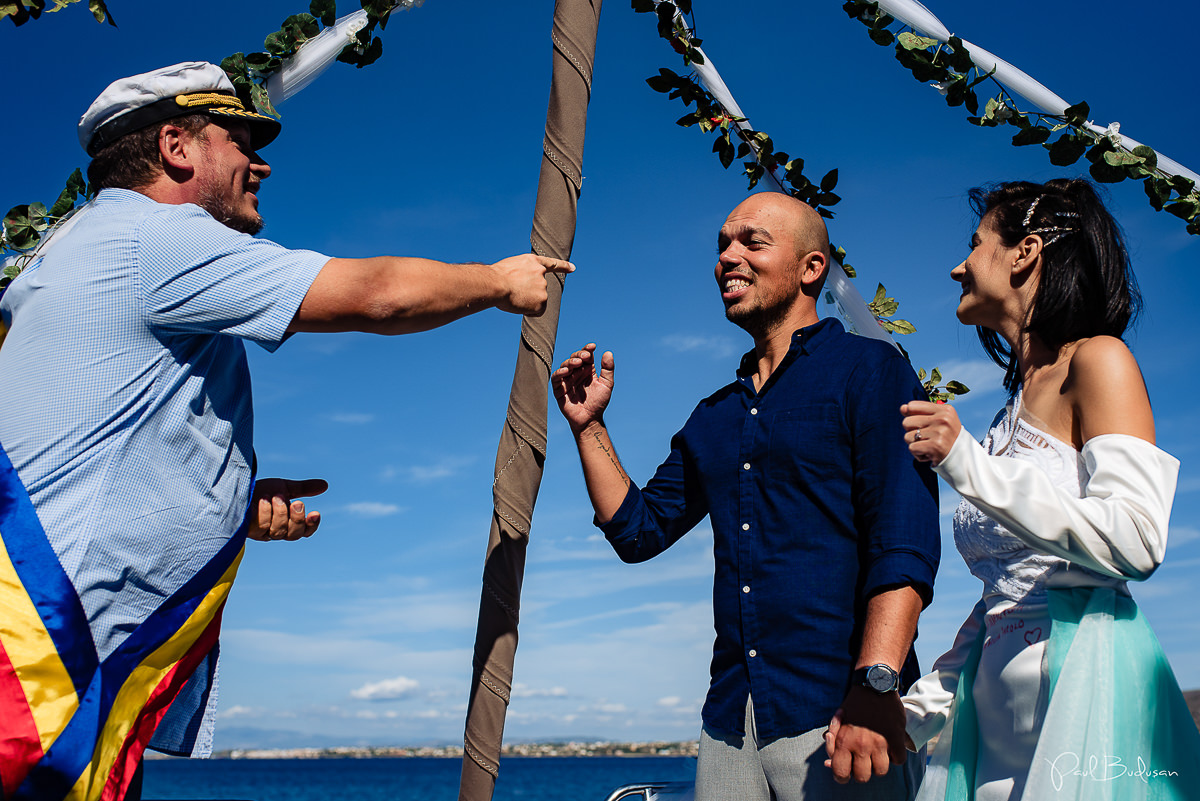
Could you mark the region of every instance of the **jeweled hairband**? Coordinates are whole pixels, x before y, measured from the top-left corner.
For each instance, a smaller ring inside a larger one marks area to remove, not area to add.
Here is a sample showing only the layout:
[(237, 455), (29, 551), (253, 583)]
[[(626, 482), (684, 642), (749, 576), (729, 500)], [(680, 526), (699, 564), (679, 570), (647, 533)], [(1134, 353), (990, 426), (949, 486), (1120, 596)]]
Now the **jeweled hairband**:
[[(1028, 234), (1041, 234), (1053, 232), (1053, 236), (1043, 242), (1043, 247), (1049, 246), (1066, 234), (1075, 232), (1079, 229), (1074, 227), (1054, 226), (1048, 226), (1035, 229), (1028, 229), (1029, 224), (1039, 203), (1045, 197), (1044, 193), (1033, 200), (1022, 222), (1022, 227), (1027, 229)], [(1052, 216), (1057, 217), (1079, 219), (1080, 215), (1074, 212), (1054, 212)]]

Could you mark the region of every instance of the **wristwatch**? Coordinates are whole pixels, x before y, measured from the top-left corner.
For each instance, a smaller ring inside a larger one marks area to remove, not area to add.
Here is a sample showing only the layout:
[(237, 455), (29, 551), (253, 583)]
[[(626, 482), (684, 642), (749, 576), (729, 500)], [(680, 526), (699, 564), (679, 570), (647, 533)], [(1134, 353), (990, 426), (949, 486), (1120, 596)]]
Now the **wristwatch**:
[(852, 675), (852, 682), (868, 688), (881, 695), (897, 690), (900, 682), (898, 673), (888, 665), (880, 663), (855, 670)]

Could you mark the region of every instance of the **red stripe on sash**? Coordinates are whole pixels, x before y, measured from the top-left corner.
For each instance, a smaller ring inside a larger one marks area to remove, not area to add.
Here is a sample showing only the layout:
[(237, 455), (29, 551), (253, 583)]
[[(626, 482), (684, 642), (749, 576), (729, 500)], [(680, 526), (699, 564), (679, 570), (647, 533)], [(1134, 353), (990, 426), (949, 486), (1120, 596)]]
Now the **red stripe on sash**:
[(182, 657), (152, 692), (137, 719), (125, 739), (113, 765), (99, 801), (120, 801), (124, 796), (141, 760), (145, 749), (152, 738), (156, 728), (177, 696), (202, 660), (217, 643), (224, 606), (224, 601), (209, 624), (187, 653)]
[(29, 771), (43, 756), (39, 734), (21, 683), (0, 641), (0, 767), (0, 789), (4, 798), (11, 796), (24, 780)]

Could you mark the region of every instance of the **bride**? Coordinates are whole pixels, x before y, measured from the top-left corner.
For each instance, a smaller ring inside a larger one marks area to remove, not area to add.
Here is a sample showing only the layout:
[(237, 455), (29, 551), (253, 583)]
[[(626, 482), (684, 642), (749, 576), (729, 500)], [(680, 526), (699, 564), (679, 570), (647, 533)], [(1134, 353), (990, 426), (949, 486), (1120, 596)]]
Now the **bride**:
[(1161, 647), (1131, 597), (1126, 582), (1146, 580), (1163, 560), (1179, 461), (1157, 447), (1150, 399), (1136, 360), (1120, 338), (1141, 304), (1120, 231), (1088, 181), (1073, 179), (1041, 183), (1013, 182), (971, 191), (971, 201), (980, 221), (967, 259), (950, 273), (963, 289), (956, 315), (963, 324), (976, 326), (987, 354), (1003, 368), (1010, 400), (980, 445), (946, 405), (915, 401), (902, 408), (906, 439), (915, 458), (926, 461), (964, 498), (954, 517), (955, 542), (973, 574), (983, 581), (983, 593), (948, 651), (903, 699), (913, 751), (941, 733), (920, 799), (1200, 799), (1200, 738)]

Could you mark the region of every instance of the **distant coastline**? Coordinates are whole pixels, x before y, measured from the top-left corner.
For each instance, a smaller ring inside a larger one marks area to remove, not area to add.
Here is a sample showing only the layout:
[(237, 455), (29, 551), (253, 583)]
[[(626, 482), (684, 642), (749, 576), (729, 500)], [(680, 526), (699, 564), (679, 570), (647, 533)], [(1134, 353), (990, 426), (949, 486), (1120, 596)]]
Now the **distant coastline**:
[[(505, 744), (502, 749), (502, 757), (636, 757), (663, 756), (696, 757), (698, 749), (698, 741), (617, 742), (602, 741), (592, 742), (519, 743)], [(417, 757), (422, 758), (462, 758), (464, 748), (460, 745), (411, 747), (385, 746), (350, 746), (315, 748), (231, 749), (215, 752), (211, 758), (251, 760), (274, 759), (358, 759)], [(158, 756), (148, 751), (147, 759)]]
[[(656, 741), (646, 742), (578, 741), (531, 743), (508, 743), (503, 746), (502, 755), (506, 757), (643, 757), (656, 756), (693, 757), (697, 756), (698, 740), (684, 741)], [(261, 760), (272, 759), (350, 759), (403, 758), (407, 757), (461, 759), (463, 754), (462, 745), (437, 745), (433, 746), (343, 746), (316, 748), (242, 748), (221, 750), (213, 754), (213, 759)], [(1184, 691), (1184, 697), (1196, 723), (1200, 728), (1200, 689)], [(175, 759), (168, 756), (147, 751), (146, 759)]]

